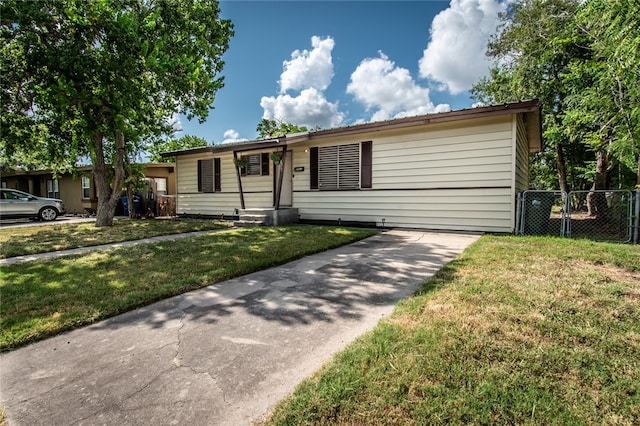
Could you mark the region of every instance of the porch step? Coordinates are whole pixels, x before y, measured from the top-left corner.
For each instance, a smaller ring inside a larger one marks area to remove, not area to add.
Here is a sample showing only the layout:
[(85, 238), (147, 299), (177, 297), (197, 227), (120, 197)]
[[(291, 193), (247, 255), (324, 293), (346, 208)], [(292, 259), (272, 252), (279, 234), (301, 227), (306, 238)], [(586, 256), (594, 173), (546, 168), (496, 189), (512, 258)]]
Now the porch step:
[(241, 219), (241, 220), (234, 221), (234, 226), (239, 227), (254, 227), (265, 226), (265, 222), (263, 221), (249, 220), (245, 220)]
[(245, 210), (241, 210), (239, 214), (239, 220), (234, 221), (234, 226), (241, 227), (250, 227), (263, 226), (270, 225), (271, 218), (264, 209), (247, 209)]
[(239, 220), (252, 221), (254, 221), (266, 223), (268, 219), (268, 215), (258, 214), (240, 214), (239, 216)]
[(278, 210), (271, 208), (261, 209), (255, 208), (253, 209), (248, 209), (240, 210), (238, 220), (234, 222), (234, 225), (239, 227), (266, 226), (281, 225), (291, 223), (296, 223), (298, 219), (297, 209), (285, 208)]

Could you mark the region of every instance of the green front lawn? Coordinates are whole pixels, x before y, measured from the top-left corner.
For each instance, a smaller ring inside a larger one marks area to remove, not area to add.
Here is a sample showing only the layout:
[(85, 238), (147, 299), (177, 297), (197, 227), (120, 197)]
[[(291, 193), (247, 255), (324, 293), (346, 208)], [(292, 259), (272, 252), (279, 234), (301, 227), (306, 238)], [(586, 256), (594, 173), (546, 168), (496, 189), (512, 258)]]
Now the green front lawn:
[(232, 223), (209, 220), (179, 219), (133, 220), (114, 220), (114, 225), (110, 227), (95, 227), (93, 223), (60, 224), (40, 226), (16, 227), (6, 227), (0, 228), (0, 258), (4, 258), (84, 247), (135, 240), (156, 236), (208, 230), (229, 228)]
[(319, 372), (302, 383), (291, 396), (279, 404), (266, 425), (396, 425), (489, 424), (562, 425), (599, 424), (640, 425), (640, 246), (622, 245), (550, 238), (484, 236), (424, 285), (419, 295), (403, 301), (392, 316), (339, 354)]
[(6, 350), (139, 307), (172, 296), (228, 279), (284, 263), (307, 255), (343, 245), (371, 236), (375, 231), (349, 228), (295, 225), (296, 226), (225, 230), (201, 236), (65, 257), (43, 261), (36, 261), (2, 266), (0, 285), (1, 302), (0, 331), (0, 350)]

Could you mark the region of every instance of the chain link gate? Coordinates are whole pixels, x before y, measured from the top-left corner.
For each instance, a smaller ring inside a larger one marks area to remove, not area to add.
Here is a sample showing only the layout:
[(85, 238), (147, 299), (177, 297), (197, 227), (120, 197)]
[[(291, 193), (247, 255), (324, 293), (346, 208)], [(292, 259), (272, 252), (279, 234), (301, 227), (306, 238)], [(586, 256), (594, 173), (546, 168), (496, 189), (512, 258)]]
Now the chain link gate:
[(619, 190), (585, 191), (572, 191), (567, 194), (560, 191), (539, 191), (531, 190), (517, 194), (516, 233), (523, 235), (545, 235), (591, 239), (597, 241), (605, 241), (637, 244), (640, 212), (640, 190), (633, 191)]

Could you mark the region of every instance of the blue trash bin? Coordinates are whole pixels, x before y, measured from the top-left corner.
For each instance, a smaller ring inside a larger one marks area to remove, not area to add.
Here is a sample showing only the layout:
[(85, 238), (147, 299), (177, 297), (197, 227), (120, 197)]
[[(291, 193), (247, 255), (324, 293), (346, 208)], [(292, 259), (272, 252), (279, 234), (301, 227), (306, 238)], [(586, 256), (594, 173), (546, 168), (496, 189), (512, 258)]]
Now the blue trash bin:
[[(137, 214), (141, 214), (142, 212), (142, 201), (139, 196), (134, 196), (133, 203), (134, 209), (134, 213)], [(129, 212), (128, 207), (128, 199), (126, 196), (122, 196), (124, 197), (121, 197), (121, 202), (123, 207), (123, 211), (125, 216), (128, 216)]]
[(123, 214), (126, 216), (128, 216), (128, 200), (126, 196), (122, 196), (124, 197), (121, 197), (121, 203), (123, 207)]

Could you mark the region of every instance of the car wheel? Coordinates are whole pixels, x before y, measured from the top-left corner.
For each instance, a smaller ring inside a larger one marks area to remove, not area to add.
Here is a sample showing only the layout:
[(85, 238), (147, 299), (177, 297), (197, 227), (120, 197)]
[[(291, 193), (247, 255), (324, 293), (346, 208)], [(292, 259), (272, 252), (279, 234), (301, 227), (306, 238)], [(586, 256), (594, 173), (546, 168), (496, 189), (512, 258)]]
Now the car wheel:
[(56, 219), (58, 215), (58, 211), (55, 208), (51, 207), (44, 207), (44, 208), (40, 210), (39, 215), (40, 219), (44, 221), (52, 221)]

